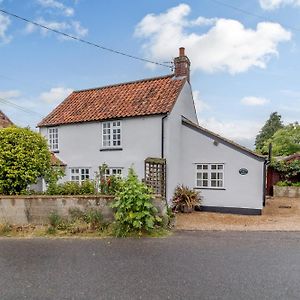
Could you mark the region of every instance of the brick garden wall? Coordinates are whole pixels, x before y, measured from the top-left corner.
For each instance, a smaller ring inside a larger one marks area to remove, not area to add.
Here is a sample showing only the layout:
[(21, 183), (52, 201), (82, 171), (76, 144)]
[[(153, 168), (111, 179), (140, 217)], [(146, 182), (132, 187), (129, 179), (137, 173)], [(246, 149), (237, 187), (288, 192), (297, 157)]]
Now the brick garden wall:
[[(51, 212), (57, 212), (60, 216), (67, 217), (69, 212), (69, 209), (76, 208), (83, 210), (90, 208), (100, 210), (103, 216), (107, 220), (113, 220), (113, 211), (110, 205), (113, 200), (113, 196), (100, 195), (76, 196), (48, 196), (0, 196), (0, 223), (5, 223), (22, 225), (29, 224), (46, 224), (49, 222), (48, 218)], [(154, 198), (153, 203), (158, 209), (160, 215), (164, 215), (166, 212), (166, 206), (164, 201), (160, 197)]]

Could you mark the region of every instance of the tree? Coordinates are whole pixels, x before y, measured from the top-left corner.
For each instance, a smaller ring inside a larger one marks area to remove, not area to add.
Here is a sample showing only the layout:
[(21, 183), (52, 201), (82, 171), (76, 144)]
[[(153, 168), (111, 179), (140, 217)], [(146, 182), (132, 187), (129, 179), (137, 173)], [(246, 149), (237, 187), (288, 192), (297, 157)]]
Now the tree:
[(281, 116), (277, 112), (273, 112), (268, 119), (265, 124), (261, 129), (259, 133), (256, 137), (255, 143), (256, 149), (256, 151), (263, 154), (268, 154), (268, 149), (267, 151), (263, 150), (263, 149), (265, 142), (273, 136), (275, 132), (284, 127), (284, 126), (281, 120)]
[(269, 143), (272, 143), (272, 152), (274, 156), (285, 156), (290, 155), (296, 153), (300, 151), (300, 126), (297, 122), (288, 125), (283, 128), (279, 130), (269, 139), (265, 142), (262, 151), (264, 153), (268, 151), (268, 147)]
[(39, 177), (50, 175), (49, 174), (51, 170), (50, 154), (46, 140), (38, 133), (36, 133), (27, 128), (10, 127), (8, 128), (0, 129), (0, 194), (5, 194), (10, 195), (23, 193), (27, 189), (28, 185), (35, 183)]

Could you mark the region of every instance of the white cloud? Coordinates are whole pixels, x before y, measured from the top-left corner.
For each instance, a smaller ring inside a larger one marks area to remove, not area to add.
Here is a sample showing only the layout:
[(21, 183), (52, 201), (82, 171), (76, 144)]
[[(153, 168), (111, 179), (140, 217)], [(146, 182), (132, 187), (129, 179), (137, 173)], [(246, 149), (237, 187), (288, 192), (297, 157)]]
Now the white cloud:
[(271, 101), (270, 100), (262, 97), (248, 96), (241, 99), (241, 103), (248, 106), (262, 106), (267, 104)]
[(198, 90), (194, 90), (193, 93), (193, 97), (197, 114), (198, 116), (202, 111), (210, 109), (210, 106), (204, 101), (202, 99)]
[[(43, 18), (38, 18), (36, 22), (52, 29), (60, 31), (64, 31), (66, 33), (74, 35), (77, 37), (83, 37), (87, 35), (88, 33), (88, 29), (84, 28), (80, 23), (79, 21), (57, 22), (59, 21), (47, 21)], [(29, 34), (38, 31), (43, 35), (48, 35), (46, 34), (50, 33), (47, 29), (41, 28), (29, 23), (25, 28), (25, 32)], [(68, 39), (67, 37), (63, 37), (63, 39)], [(60, 39), (62, 39), (62, 36), (59, 36)]]
[[(177, 56), (179, 47), (183, 46), (187, 49), (187, 53), (192, 62), (192, 70), (200, 70), (208, 72), (227, 71), (232, 74), (246, 71), (252, 67), (265, 68), (267, 63), (271, 57), (278, 55), (278, 44), (291, 39), (291, 33), (284, 29), (279, 23), (264, 22), (258, 23), (255, 29), (245, 28), (243, 24), (238, 21), (230, 19), (200, 19), (204, 17), (199, 17), (194, 20), (189, 20), (188, 16), (191, 11), (190, 7), (186, 4), (181, 4), (158, 15), (152, 14), (146, 15), (137, 25), (135, 31), (135, 36), (144, 39), (143, 49), (147, 57), (157, 60), (170, 60), (171, 56)], [(206, 33), (200, 34), (195, 31), (188, 32), (203, 24), (211, 26)]]
[(272, 10), (288, 5), (296, 6), (300, 6), (300, 0), (259, 0), (260, 5), (263, 9), (268, 10)]
[(10, 99), (19, 97), (21, 94), (21, 92), (17, 90), (9, 90), (7, 91), (0, 91), (0, 98), (2, 98), (6, 100), (9, 100)]
[(7, 33), (8, 28), (11, 22), (9, 17), (2, 14), (0, 14), (0, 43), (9, 43), (11, 40), (11, 36), (8, 36)]
[(255, 137), (261, 128), (262, 124), (254, 122), (248, 121), (235, 121), (235, 120), (227, 122), (220, 121), (213, 118), (203, 119), (200, 118), (199, 123), (202, 126), (224, 137), (241, 143), (248, 146), (253, 145)]
[(56, 103), (61, 101), (65, 99), (73, 90), (73, 89), (61, 87), (53, 87), (55, 88), (51, 88), (49, 91), (41, 93), (40, 98), (43, 101), (50, 104)]
[(70, 7), (66, 6), (62, 3), (60, 1), (52, 0), (37, 0), (38, 3), (42, 6), (46, 8), (50, 8), (57, 9), (62, 12), (65, 16), (70, 16), (74, 15), (74, 9)]

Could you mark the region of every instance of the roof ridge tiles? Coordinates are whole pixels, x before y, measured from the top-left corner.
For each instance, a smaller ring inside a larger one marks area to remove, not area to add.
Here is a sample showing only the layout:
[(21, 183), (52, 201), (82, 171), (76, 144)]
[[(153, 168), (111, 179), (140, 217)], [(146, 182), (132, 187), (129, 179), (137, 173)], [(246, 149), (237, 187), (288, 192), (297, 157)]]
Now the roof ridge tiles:
[[(91, 88), (76, 90), (72, 91), (75, 93), (97, 90), (102, 89), (126, 85), (137, 83), (156, 80), (163, 79), (171, 77), (174, 77), (174, 74), (168, 74), (170, 75), (166, 75), (154, 77), (145, 78), (131, 81), (118, 83), (102, 86)], [(177, 79), (184, 79), (181, 77)]]

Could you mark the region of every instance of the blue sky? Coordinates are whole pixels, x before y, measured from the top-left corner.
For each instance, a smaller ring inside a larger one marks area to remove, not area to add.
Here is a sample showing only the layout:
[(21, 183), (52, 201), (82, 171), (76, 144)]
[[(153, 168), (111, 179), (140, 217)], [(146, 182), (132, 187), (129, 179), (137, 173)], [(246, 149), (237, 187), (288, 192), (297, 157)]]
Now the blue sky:
[[(184, 46), (192, 64), (191, 81), (200, 124), (212, 130), (251, 148), (255, 135), (272, 111), (278, 111), (283, 117), (285, 123), (299, 121), (300, 111), (300, 86), (299, 82), (300, 58), (300, 0), (254, 0), (250, 1), (222, 0), (222, 2), (261, 16), (262, 19), (249, 15), (219, 4), (213, 0), (193, 1), (149, 1), (43, 0), (0, 0), (0, 8), (74, 35), (123, 52), (161, 62), (170, 61), (177, 55), (179, 46)], [(121, 56), (116, 55), (73, 41), (65, 39), (0, 13), (0, 97), (35, 112), (23, 111), (0, 101), (0, 108), (18, 125), (35, 127), (38, 121), (47, 114), (73, 90), (86, 88), (167, 74), (171, 72), (166, 68), (153, 66)]]

